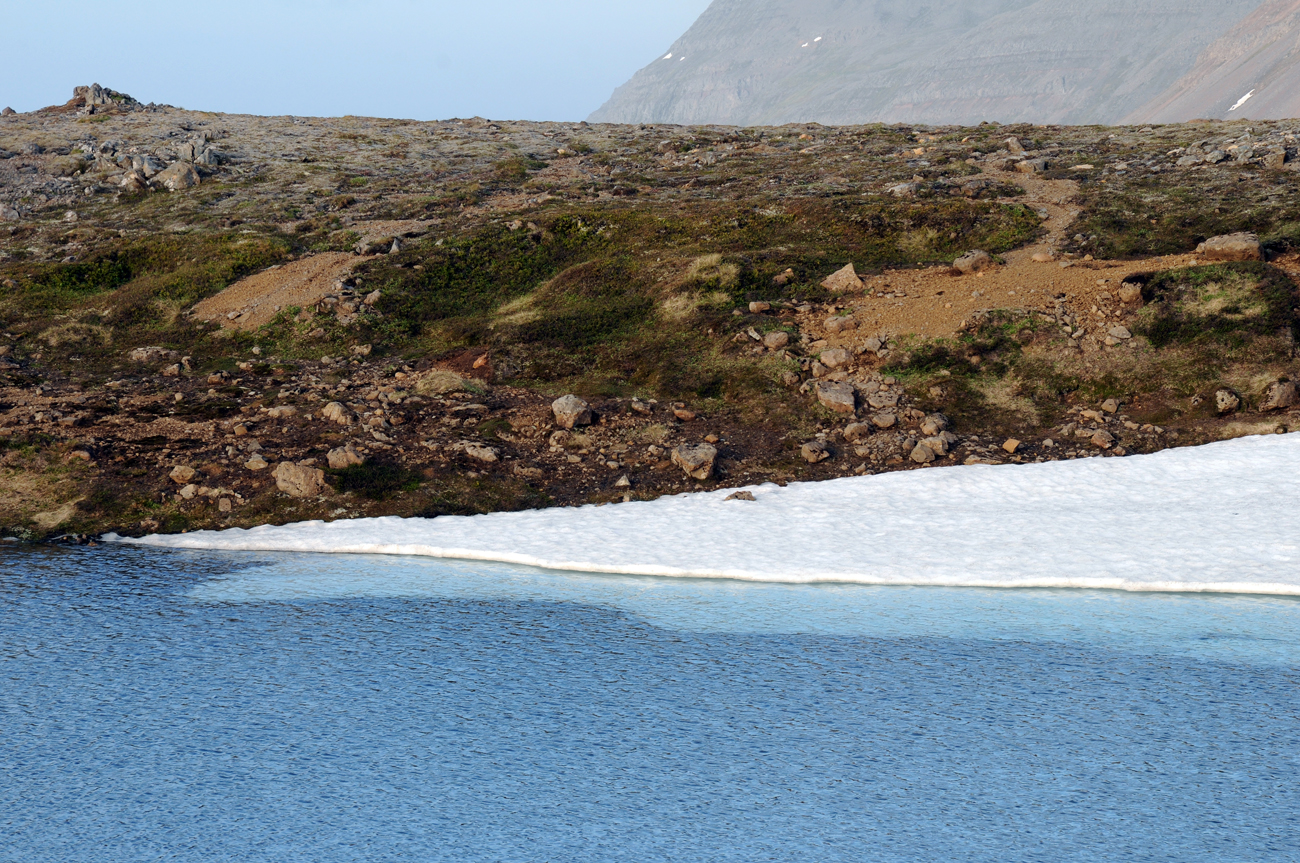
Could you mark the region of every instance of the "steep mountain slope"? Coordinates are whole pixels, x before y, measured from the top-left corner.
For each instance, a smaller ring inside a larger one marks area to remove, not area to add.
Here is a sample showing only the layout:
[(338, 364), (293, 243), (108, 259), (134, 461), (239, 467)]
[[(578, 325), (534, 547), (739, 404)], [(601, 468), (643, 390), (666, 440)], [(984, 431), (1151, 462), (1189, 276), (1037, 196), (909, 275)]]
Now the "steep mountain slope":
[(1097, 0), (1085, 10), (1067, 0), (978, 0), (949, 4), (908, 3), (901, 0), (717, 0), (665, 56), (640, 71), (589, 119), (602, 122), (730, 123), (740, 125), (816, 121), (827, 123), (899, 122), (972, 123), (984, 120), (1072, 123), (1117, 122), (1174, 85), (1212, 41), (1258, 7), (1260, 0)]
[(1134, 121), (1179, 122), (1196, 118), (1269, 118), (1300, 116), (1300, 0), (1270, 0), (1205, 50), (1192, 70), (1168, 90), (1134, 113)]

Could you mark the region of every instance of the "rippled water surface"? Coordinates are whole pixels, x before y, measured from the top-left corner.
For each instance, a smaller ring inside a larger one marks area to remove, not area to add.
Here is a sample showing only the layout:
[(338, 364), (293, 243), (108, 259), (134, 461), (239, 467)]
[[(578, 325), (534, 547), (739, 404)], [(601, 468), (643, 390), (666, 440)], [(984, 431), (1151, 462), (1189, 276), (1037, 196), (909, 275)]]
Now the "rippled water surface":
[(1300, 601), (1262, 597), (790, 585), (589, 576), (430, 560), (194, 553), (104, 548), (37, 552), (0, 551), (0, 861), (106, 861), (1287, 861), (1300, 858)]

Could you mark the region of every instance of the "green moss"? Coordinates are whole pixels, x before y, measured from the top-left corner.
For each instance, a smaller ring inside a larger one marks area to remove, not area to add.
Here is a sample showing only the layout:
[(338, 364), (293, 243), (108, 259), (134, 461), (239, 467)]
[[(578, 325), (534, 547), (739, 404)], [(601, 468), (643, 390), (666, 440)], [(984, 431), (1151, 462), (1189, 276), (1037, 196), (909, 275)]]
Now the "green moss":
[(372, 500), (383, 500), (401, 491), (412, 491), (418, 488), (420, 484), (419, 475), (396, 464), (377, 459), (371, 459), (362, 464), (326, 471), (336, 479), (336, 489), (340, 492), (353, 492)]
[(1150, 279), (1142, 290), (1147, 303), (1134, 329), (1158, 349), (1174, 345), (1212, 344), (1241, 347), (1256, 337), (1281, 335), (1289, 341), (1293, 339), (1296, 323), (1297, 290), (1286, 274), (1265, 264), (1249, 262), (1225, 264), (1164, 272)]

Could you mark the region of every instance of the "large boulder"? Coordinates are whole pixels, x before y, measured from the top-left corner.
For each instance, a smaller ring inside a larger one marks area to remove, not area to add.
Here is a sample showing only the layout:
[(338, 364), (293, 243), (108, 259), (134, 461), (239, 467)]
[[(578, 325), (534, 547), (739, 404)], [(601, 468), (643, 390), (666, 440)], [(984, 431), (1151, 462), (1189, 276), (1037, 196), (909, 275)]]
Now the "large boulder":
[(709, 444), (689, 445), (684, 444), (677, 447), (672, 451), (671, 462), (682, 469), (689, 477), (699, 480), (707, 480), (712, 476), (718, 452), (716, 448)]
[(1297, 390), (1297, 385), (1292, 382), (1279, 381), (1269, 385), (1264, 395), (1260, 410), (1267, 411), (1288, 409), (1300, 404), (1300, 394)]
[(1261, 260), (1263, 256), (1259, 238), (1255, 233), (1241, 232), (1233, 234), (1214, 237), (1206, 240), (1197, 247), (1196, 254), (1207, 261), (1252, 261)]
[(184, 162), (177, 162), (159, 173), (154, 179), (170, 191), (179, 191), (200, 185), (200, 177), (192, 165)]
[(849, 264), (832, 274), (822, 281), (821, 285), (828, 290), (837, 292), (860, 291), (863, 287), (863, 283), (856, 273), (853, 263)]
[(285, 461), (278, 464), (272, 473), (280, 490), (292, 497), (299, 498), (315, 497), (324, 493), (329, 489), (325, 482), (325, 475), (323, 471), (310, 465), (301, 465)]
[(589, 404), (579, 397), (570, 394), (557, 399), (552, 405), (552, 409), (557, 425), (565, 429), (571, 429), (581, 425), (590, 425), (592, 421), (592, 415)]
[(955, 271), (963, 275), (974, 274), (992, 268), (994, 264), (992, 257), (986, 252), (981, 250), (972, 250), (954, 261), (953, 267)]

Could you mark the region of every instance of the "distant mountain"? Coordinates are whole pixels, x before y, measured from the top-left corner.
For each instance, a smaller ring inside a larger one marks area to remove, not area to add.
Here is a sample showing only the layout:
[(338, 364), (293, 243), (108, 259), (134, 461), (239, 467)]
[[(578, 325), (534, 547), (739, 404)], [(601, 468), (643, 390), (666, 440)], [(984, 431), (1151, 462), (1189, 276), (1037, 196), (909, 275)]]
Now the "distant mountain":
[(1208, 47), (1261, 7), (1259, 0), (956, 0), (716, 0), (664, 56), (638, 72), (589, 118), (594, 122), (766, 125), (812, 121), (833, 124), (877, 122), (971, 123), (986, 120), (1073, 124), (1115, 123), (1138, 115), (1163, 94), (1170, 93), (1205, 59)]
[(1204, 51), (1192, 70), (1175, 84), (1132, 115), (1135, 122), (1179, 122), (1199, 118), (1227, 119), (1236, 117), (1254, 119), (1300, 117), (1300, 0), (1269, 0)]

